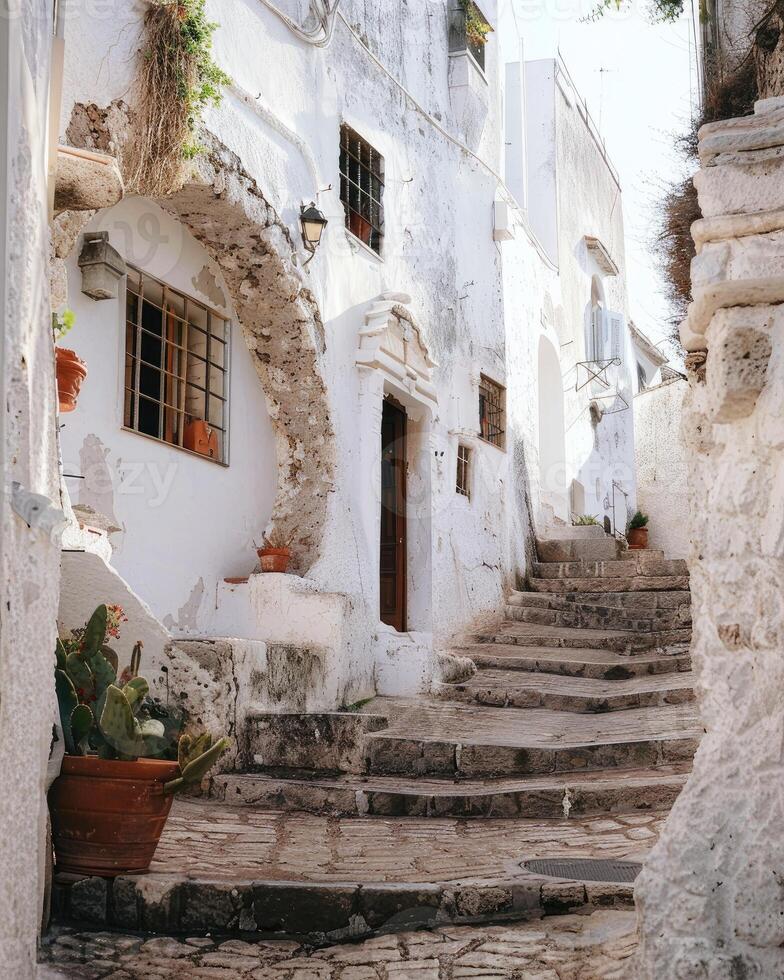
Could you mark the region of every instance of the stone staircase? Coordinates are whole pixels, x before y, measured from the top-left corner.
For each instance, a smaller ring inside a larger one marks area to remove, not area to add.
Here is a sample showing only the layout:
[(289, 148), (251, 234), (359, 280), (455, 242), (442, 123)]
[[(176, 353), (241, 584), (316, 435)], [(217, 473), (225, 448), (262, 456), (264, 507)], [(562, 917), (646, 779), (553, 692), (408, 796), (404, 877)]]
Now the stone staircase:
[[(694, 707), (689, 654), (690, 612), (687, 569), (655, 553), (631, 555), (595, 528), (559, 529), (557, 540), (542, 542), (528, 591), (511, 593), (500, 625), (472, 636), (451, 650), (456, 677), (425, 698), (378, 697), (354, 710), (320, 713), (254, 713), (248, 718), (240, 747), (245, 769), (212, 777), (209, 800), (177, 803), (150, 876), (117, 880), (132, 894), (130, 918), (118, 922), (117, 881), (105, 903), (109, 923), (129, 928), (145, 928), (145, 894), (169, 910), (155, 927), (168, 931), (195, 930), (250, 933), (272, 929), (328, 941), (416, 924), (487, 921), (609, 906), (631, 907), (633, 885), (612, 880), (547, 877), (526, 869), (526, 860), (556, 856), (643, 860), (662, 819), (685, 783), (702, 730)], [(157, 873), (167, 899), (150, 883)], [(73, 904), (63, 903), (64, 916), (74, 918)], [(187, 880), (171, 876), (187, 865)], [(565, 531), (591, 532), (570, 539)]]

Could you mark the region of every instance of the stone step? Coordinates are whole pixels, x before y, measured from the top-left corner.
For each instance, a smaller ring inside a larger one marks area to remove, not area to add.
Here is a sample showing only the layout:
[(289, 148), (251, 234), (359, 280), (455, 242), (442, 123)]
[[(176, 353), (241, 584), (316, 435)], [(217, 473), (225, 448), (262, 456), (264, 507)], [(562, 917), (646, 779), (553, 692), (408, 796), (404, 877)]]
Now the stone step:
[(544, 647), (524, 647), (514, 644), (486, 643), (464, 646), (454, 652), (472, 660), (479, 669), (491, 669), (552, 674), (564, 676), (611, 680), (618, 680), (687, 671), (691, 670), (691, 659), (687, 648), (680, 647), (668, 652), (651, 654), (641, 653), (632, 655), (620, 654), (613, 651), (575, 648), (559, 649)]
[(562, 777), (526, 777), (514, 779), (454, 780), (392, 776), (337, 775), (332, 777), (304, 776), (301, 772), (291, 771), (279, 774), (229, 773), (213, 777), (210, 784), (210, 797), (235, 805), (248, 805), (263, 809), (317, 813), (335, 816), (427, 817), (556, 819), (605, 813), (647, 811), (671, 806), (686, 781), (691, 766), (683, 764), (640, 770), (591, 771)]
[(530, 582), (531, 590), (539, 592), (567, 593), (590, 592), (631, 592), (689, 590), (689, 575), (636, 575), (623, 577), (583, 577), (542, 579), (533, 577)]
[(341, 772), (362, 771), (365, 765), (364, 735), (387, 726), (387, 719), (371, 712), (286, 713), (252, 709), (247, 714), (240, 756), (241, 762), (244, 766), (285, 767)]
[[(554, 562), (584, 559), (597, 561), (617, 559), (627, 553), (622, 543), (604, 533), (603, 528), (567, 528), (563, 536), (536, 538), (536, 552), (541, 561)], [(575, 536), (575, 531), (597, 530), (598, 534)]]
[(598, 606), (604, 608), (616, 608), (642, 616), (660, 612), (690, 608), (691, 600), (690, 590), (657, 591), (615, 592), (611, 591), (563, 593), (532, 591), (512, 591), (507, 599), (507, 605), (534, 608), (564, 610), (581, 609)]
[(438, 695), (444, 699), (495, 707), (538, 708), (579, 713), (600, 713), (634, 708), (686, 703), (694, 700), (692, 672), (651, 675), (621, 680), (604, 680), (556, 676), (551, 673), (543, 673), (496, 669), (482, 669), (470, 679), (457, 683), (439, 685)]
[(653, 632), (638, 632), (607, 629), (602, 630), (509, 622), (504, 622), (491, 633), (477, 633), (474, 638), (476, 642), (515, 644), (521, 646), (531, 646), (561, 648), (571, 647), (612, 650), (625, 653), (662, 648), (690, 642), (691, 636), (690, 629), (686, 628)]
[(648, 558), (631, 558), (628, 554), (621, 560), (591, 561), (579, 560), (564, 562), (535, 562), (533, 568), (535, 578), (546, 579), (613, 578), (626, 578), (636, 576), (681, 576), (688, 575), (688, 566), (684, 560), (672, 560)]
[(388, 715), (389, 727), (364, 737), (367, 771), (372, 774), (430, 775), (473, 778), (564, 773), (590, 769), (651, 767), (691, 760), (703, 730), (691, 705), (666, 705), (661, 707), (632, 709), (601, 715), (581, 715), (543, 709), (494, 708), (447, 702), (429, 704), (413, 698), (374, 698), (374, 712)]
[(604, 607), (596, 605), (573, 606), (569, 609), (562, 610), (513, 605), (509, 605), (504, 609), (508, 620), (533, 624), (593, 629), (609, 628), (616, 630), (642, 632), (661, 631), (686, 627), (691, 623), (690, 613), (683, 618), (676, 610), (644, 610), (642, 615), (637, 615), (635, 611), (613, 607)]
[[(107, 879), (55, 875), (53, 902), (54, 920), (111, 929), (192, 937), (218, 935), (256, 941), (270, 935), (296, 937), (317, 945), (389, 932), (451, 924), (490, 923), (613, 906), (632, 907), (632, 885), (545, 878), (526, 869), (523, 862), (538, 858), (605, 858), (641, 861), (656, 841), (665, 816), (663, 811), (564, 820), (494, 819), (471, 821), (441, 818), (333, 817), (274, 811), (213, 801), (176, 799), (148, 874)], [(311, 976), (316, 957), (283, 966), (285, 976)], [(237, 976), (218, 956), (199, 976)], [(164, 942), (152, 975), (171, 968)], [(268, 976), (262, 966), (252, 976)]]

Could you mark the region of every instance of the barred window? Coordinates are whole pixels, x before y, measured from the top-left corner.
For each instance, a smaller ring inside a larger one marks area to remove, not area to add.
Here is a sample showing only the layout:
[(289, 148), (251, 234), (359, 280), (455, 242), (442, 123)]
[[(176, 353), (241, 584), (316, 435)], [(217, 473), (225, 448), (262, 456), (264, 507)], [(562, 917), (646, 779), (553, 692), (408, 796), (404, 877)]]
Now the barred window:
[(228, 462), (229, 321), (207, 307), (144, 272), (129, 266), (127, 279), (124, 414), (124, 427), (224, 464)]
[(348, 126), (341, 127), (340, 158), (340, 197), (345, 209), (345, 225), (352, 233), (377, 253), (381, 251), (384, 224), (383, 201), (384, 181), (383, 158), (373, 147)]
[(459, 444), (457, 454), (456, 492), (470, 499), (471, 457), (471, 451), (469, 447), (463, 444)]
[(504, 448), (505, 424), (505, 388), (483, 375), (480, 379), (479, 392), (479, 403), (480, 435), (482, 439), (500, 448)]

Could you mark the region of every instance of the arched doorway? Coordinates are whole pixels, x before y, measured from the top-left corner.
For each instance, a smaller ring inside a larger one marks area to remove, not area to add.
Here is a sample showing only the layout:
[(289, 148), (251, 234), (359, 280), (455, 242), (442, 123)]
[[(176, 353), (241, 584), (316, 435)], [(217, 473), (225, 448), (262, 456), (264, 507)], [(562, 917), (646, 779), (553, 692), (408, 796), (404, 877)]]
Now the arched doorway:
[(543, 506), (551, 508), (555, 516), (565, 520), (569, 519), (566, 464), (563, 382), (558, 354), (552, 342), (543, 336), (539, 339), (538, 360), (538, 432), (540, 500)]

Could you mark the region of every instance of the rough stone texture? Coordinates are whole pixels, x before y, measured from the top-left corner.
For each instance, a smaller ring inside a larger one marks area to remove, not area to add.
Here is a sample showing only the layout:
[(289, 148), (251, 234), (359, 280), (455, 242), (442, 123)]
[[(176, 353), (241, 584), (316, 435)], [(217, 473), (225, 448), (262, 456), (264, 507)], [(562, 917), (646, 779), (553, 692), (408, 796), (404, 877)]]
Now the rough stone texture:
[(58, 150), (54, 205), (56, 212), (71, 211), (84, 211), (112, 206), (122, 199), (124, 191), (122, 178), (114, 158), (107, 156), (106, 161), (99, 161), (69, 152), (64, 148)]
[[(714, 314), (708, 329), (709, 355), (705, 378), (693, 374), (685, 406), (683, 435), (691, 459), (690, 482), (693, 545), (690, 561), (694, 616), (693, 657), (705, 734), (694, 760), (694, 770), (637, 884), (643, 939), (640, 972), (645, 978), (778, 978), (784, 976), (784, 891), (781, 884), (784, 844), (779, 828), (782, 815), (780, 784), (784, 722), (780, 693), (784, 687), (782, 624), (784, 512), (782, 505), (784, 429), (780, 307), (767, 306), (764, 291), (746, 307), (743, 296), (727, 303), (728, 312)], [(708, 132), (724, 141), (724, 153), (737, 161), (725, 167), (704, 153), (700, 189), (710, 188), (712, 214), (727, 206), (741, 213), (773, 206), (781, 184), (779, 164), (746, 164), (740, 159), (759, 152), (744, 149), (748, 135), (766, 133), (778, 155), (784, 148), (780, 111), (769, 114), (759, 104), (756, 117), (716, 124)], [(772, 323), (756, 367), (757, 334), (767, 322)], [(714, 351), (714, 329), (725, 347)], [(718, 417), (715, 411), (717, 405), (728, 406)], [(762, 385), (762, 360), (768, 363)]]
[(301, 813), (265, 812), (252, 807), (177, 800), (148, 874), (116, 878), (108, 884), (100, 879), (57, 878), (57, 920), (177, 934), (272, 931), (337, 940), (369, 933), (378, 928), (399, 931), (415, 921), (432, 925), (449, 920), (520, 918), (573, 907), (631, 906), (632, 887), (596, 882), (590, 895), (575, 881), (542, 877), (522, 868), (527, 859), (566, 856), (641, 860), (656, 839), (664, 811), (553, 820), (352, 817), (339, 819)]
[(118, 980), (148, 980), (156, 975), (178, 980), (380, 980), (455, 980), (472, 977), (524, 980), (620, 980), (625, 976), (637, 942), (633, 912), (599, 911), (591, 915), (567, 915), (530, 923), (518, 923), (488, 927), (454, 926), (428, 931), (410, 931), (319, 949), (292, 941), (252, 942), (195, 937), (182, 941), (163, 938), (150, 939), (119, 933), (90, 933), (58, 928), (50, 932), (42, 947), (40, 980), (49, 980), (58, 976), (92, 980), (106, 976)]
[[(46, 128), (52, 19), (42, 15), (41, 5), (28, 5), (6, 20), (0, 33), (0, 62), (3, 66), (3, 167), (0, 176), (0, 305), (3, 337), (0, 364), (0, 471), (3, 493), (0, 514), (0, 741), (3, 746), (3, 788), (0, 803), (0, 976), (22, 980), (34, 978), (36, 938), (41, 915), (45, 867), (46, 804), (43, 795), (54, 713), (52, 663), (59, 577), (59, 540), (55, 529), (60, 507), (55, 417), (56, 408), (49, 291), (46, 164)], [(20, 514), (10, 492), (15, 481), (25, 493), (38, 494), (38, 513)]]
[[(196, 157), (191, 178), (179, 192), (156, 203), (179, 218), (213, 257), (221, 271), (261, 381), (277, 440), (278, 490), (271, 522), (285, 538), (292, 537), (293, 567), (305, 572), (316, 559), (327, 514), (327, 499), (334, 482), (334, 437), (323, 376), (324, 331), (318, 307), (296, 264), (296, 252), (288, 230), (265, 199), (255, 180), (245, 171), (238, 157), (205, 131), (199, 137), (205, 149)], [(127, 109), (120, 102), (105, 109), (77, 103), (67, 132), (74, 145), (96, 148), (122, 146), (129, 133)]]

